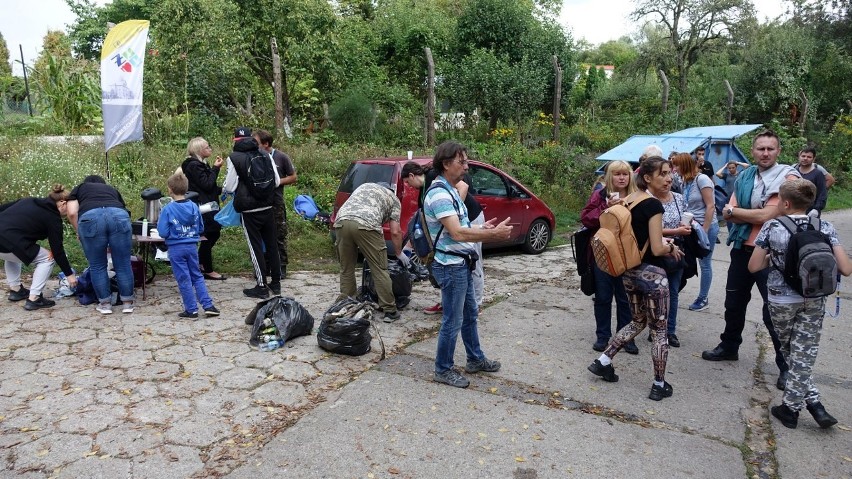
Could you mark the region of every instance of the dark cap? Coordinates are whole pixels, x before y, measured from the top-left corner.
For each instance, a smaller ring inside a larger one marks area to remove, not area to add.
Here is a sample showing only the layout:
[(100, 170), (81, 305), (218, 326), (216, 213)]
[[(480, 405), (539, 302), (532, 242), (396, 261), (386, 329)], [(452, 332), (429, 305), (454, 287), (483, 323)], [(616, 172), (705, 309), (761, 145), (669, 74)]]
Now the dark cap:
[(241, 138), (251, 137), (252, 135), (252, 131), (250, 128), (246, 127), (237, 127), (234, 131), (234, 138), (235, 140)]

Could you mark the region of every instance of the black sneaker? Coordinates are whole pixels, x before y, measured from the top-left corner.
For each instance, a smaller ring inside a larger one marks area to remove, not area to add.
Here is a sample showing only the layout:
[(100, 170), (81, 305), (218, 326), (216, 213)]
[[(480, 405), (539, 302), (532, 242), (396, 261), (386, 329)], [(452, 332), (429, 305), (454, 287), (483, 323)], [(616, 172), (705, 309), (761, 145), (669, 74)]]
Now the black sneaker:
[(463, 388), (467, 388), (470, 384), (469, 380), (454, 370), (450, 369), (442, 373), (434, 373), (433, 381), (442, 383), (447, 384), (454, 387)]
[(53, 307), (56, 303), (52, 300), (46, 299), (40, 294), (36, 300), (34, 301), (27, 299), (24, 305), (24, 309), (32, 311), (37, 309)]
[(386, 323), (391, 323), (396, 321), (400, 319), (401, 317), (401, 313), (397, 310), (398, 311), (390, 312), (385, 312), (383, 320)]
[(771, 414), (775, 417), (787, 428), (794, 429), (797, 427), (799, 412), (791, 410), (788, 406), (783, 404), (778, 406), (773, 406), (771, 409)]
[(255, 287), (243, 290), (244, 296), (260, 299), (265, 299), (269, 297), (269, 291), (267, 287), (261, 286), (255, 286)]
[(210, 317), (219, 316), (221, 312), (214, 306), (210, 306), (212, 307), (206, 308), (204, 309), (206, 317)]
[(29, 295), (30, 295), (30, 291), (21, 285), (19, 290), (15, 291), (11, 290), (8, 295), (8, 300), (15, 302), (23, 300), (28, 299)]
[(497, 372), (501, 367), (501, 362), (494, 360), (490, 360), (486, 358), (481, 359), (483, 360), (472, 362), (468, 361), (465, 367), (465, 372), (469, 373), (486, 372)]
[(185, 311), (180, 313), (177, 315), (181, 318), (192, 319), (197, 319), (198, 317), (198, 312), (191, 312)]
[(269, 283), (269, 288), (275, 296), (276, 295), (281, 295), (281, 286), (280, 282)]
[(807, 409), (821, 428), (829, 428), (838, 423), (838, 421), (826, 411), (823, 405), (819, 401), (812, 404), (807, 404)]
[(633, 355), (637, 355), (639, 354), (639, 350), (637, 346), (634, 341), (630, 341), (623, 348), (626, 353)]
[(649, 399), (659, 401), (665, 398), (673, 396), (673, 387), (669, 383), (665, 382), (663, 387), (653, 385), (651, 391), (649, 395)]
[(702, 359), (710, 361), (734, 361), (738, 360), (738, 351), (731, 352), (727, 351), (720, 345), (712, 350), (707, 350), (702, 352)]
[(608, 382), (617, 382), (619, 379), (618, 375), (615, 374), (613, 364), (610, 364), (604, 367), (597, 358), (587, 369), (594, 374), (600, 377), (604, 380)]
[(667, 337), (669, 346), (677, 348), (681, 346), (679, 339), (676, 334), (669, 334)]

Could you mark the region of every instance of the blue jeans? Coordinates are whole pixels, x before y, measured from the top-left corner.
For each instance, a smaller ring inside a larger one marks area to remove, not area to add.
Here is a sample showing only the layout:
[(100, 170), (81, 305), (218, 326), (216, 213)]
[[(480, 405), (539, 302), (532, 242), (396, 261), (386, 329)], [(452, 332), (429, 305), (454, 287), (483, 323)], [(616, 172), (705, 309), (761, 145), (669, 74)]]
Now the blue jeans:
[(211, 308), (214, 304), (208, 293), (204, 279), (200, 270), (197, 244), (193, 243), (168, 244), (169, 258), (174, 276), (178, 285), (185, 312), (198, 312), (197, 303), (200, 302), (205, 309)]
[(711, 226), (708, 235), (710, 246), (710, 253), (704, 258), (698, 259), (698, 263), (700, 270), (700, 288), (697, 300), (706, 300), (708, 296), (710, 287), (712, 282), (712, 257), (719, 231), (720, 228), (718, 222), (713, 218)]
[(439, 374), (452, 369), (454, 362), (454, 351), (460, 330), (467, 356), (467, 361), (471, 362), (485, 359), (485, 354), (481, 351), (477, 328), (478, 310), (475, 299), (472, 274), (466, 264), (456, 265), (444, 265), (434, 262), (432, 266), (433, 275), (440, 287), (443, 309), (442, 324), (439, 332), (435, 364), (435, 372)]
[(596, 337), (598, 342), (607, 343), (611, 339), (612, 302), (614, 296), (617, 307), (617, 332), (632, 321), (632, 316), (626, 291), (621, 277), (613, 277), (602, 271), (594, 263), (593, 270), (595, 285), (594, 312), (596, 324)]
[(115, 273), (118, 282), (119, 296), (123, 302), (129, 302), (134, 300), (134, 279), (131, 267), (130, 260), (132, 241), (131, 224), (128, 212), (124, 209), (112, 207), (90, 209), (82, 214), (78, 221), (78, 231), (84, 253), (88, 261), (93, 288), (98, 299), (102, 303), (109, 303), (111, 298), (110, 281), (108, 274), (107, 248), (109, 248)]
[(668, 318), (667, 331), (669, 335), (676, 333), (677, 314), (677, 310), (679, 302), (679, 292), (681, 280), (683, 273), (683, 268), (673, 273), (667, 273), (669, 293), (669, 303)]

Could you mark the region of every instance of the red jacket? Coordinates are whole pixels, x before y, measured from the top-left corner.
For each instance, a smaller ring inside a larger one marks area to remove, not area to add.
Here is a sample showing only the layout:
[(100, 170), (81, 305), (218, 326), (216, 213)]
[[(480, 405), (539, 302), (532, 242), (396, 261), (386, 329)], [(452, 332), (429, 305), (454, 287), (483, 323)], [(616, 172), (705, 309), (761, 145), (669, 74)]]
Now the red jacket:
[(602, 188), (592, 193), (587, 203), (581, 211), (581, 223), (587, 228), (597, 230), (600, 226), (599, 218), (601, 214), (607, 207), (607, 194), (605, 188)]

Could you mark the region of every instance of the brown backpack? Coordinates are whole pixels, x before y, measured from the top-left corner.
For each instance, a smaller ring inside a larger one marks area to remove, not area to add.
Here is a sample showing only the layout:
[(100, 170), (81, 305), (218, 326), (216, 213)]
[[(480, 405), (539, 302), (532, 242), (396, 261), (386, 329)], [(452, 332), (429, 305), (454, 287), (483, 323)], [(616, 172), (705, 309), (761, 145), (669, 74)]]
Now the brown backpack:
[(624, 204), (619, 204), (609, 207), (600, 214), (600, 227), (592, 239), (592, 247), (596, 264), (604, 272), (612, 276), (620, 276), (626, 271), (640, 265), (649, 242), (640, 250), (631, 224), (631, 210), (637, 205), (651, 196), (644, 192), (637, 192), (625, 198)]

